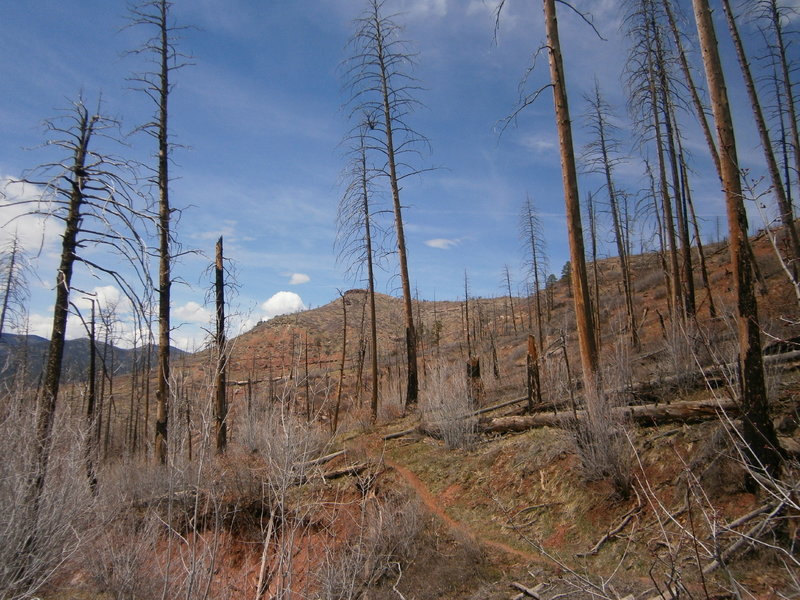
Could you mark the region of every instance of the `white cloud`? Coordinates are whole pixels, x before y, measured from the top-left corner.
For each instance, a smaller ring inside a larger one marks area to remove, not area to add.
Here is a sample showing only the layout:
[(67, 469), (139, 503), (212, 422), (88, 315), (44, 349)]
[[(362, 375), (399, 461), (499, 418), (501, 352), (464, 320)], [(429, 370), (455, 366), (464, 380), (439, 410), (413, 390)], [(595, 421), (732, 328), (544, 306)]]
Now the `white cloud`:
[(91, 291), (86, 294), (74, 294), (74, 304), (82, 311), (90, 311), (93, 297), (99, 310), (113, 309), (117, 314), (130, 313), (130, 302), (116, 286), (110, 285), (94, 287)]
[(456, 246), (460, 244), (460, 240), (455, 239), (435, 238), (424, 242), (427, 246), (438, 249), (447, 250)]
[(289, 283), (291, 285), (297, 285), (306, 283), (310, 281), (310, 277), (306, 274), (302, 273), (292, 273)]
[(179, 319), (185, 322), (192, 323), (201, 323), (206, 324), (211, 322), (212, 316), (211, 312), (195, 301), (187, 301), (184, 305), (173, 308), (173, 314)]
[[(17, 328), (16, 333), (24, 335), (24, 334), (35, 335), (48, 339), (51, 337), (53, 324), (53, 314), (50, 312), (46, 314), (33, 313), (28, 316), (27, 326), (27, 330), (23, 327)], [(89, 324), (90, 319), (84, 315), (86, 325), (78, 318), (71, 313), (68, 317), (65, 338), (69, 340), (89, 337), (86, 328)]]
[(35, 253), (42, 247), (46, 253), (57, 248), (57, 244), (63, 232), (63, 228), (60, 221), (56, 219), (49, 219), (40, 214), (29, 214), (34, 211), (47, 212), (49, 208), (46, 202), (37, 202), (43, 197), (43, 191), (41, 187), (17, 181), (10, 177), (0, 174), (0, 242), (5, 243), (16, 234), (23, 248), (30, 253)]
[(306, 308), (300, 296), (294, 292), (284, 291), (280, 291), (275, 294), (265, 302), (261, 304), (261, 308), (264, 313), (263, 319), (267, 320), (279, 315), (288, 314), (300, 311), (307, 309)]

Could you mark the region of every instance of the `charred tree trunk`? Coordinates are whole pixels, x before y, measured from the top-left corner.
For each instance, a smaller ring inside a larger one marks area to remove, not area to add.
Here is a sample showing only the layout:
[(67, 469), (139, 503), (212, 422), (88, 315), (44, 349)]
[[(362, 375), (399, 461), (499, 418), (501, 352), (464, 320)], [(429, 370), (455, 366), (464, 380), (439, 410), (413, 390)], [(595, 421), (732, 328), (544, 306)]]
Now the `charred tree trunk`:
[[(659, 68), (657, 58), (653, 56), (652, 52), (648, 52), (647, 60), (650, 100), (658, 163), (658, 178), (661, 202), (661, 208), (663, 212), (664, 235), (667, 239), (670, 273), (670, 309), (672, 315), (683, 314), (682, 306), (680, 274), (674, 216), (669, 190), (666, 160), (666, 147), (664, 140), (663, 122), (659, 97)], [(654, 41), (656, 25), (654, 17), (650, 16), (647, 31), (651, 46)]]
[(223, 239), (221, 235), (216, 244), (215, 269), (216, 339), (217, 353), (217, 360), (215, 376), (215, 409), (214, 413), (215, 421), (216, 450), (218, 454), (224, 453), (227, 445), (227, 421), (228, 409), (226, 395), (227, 345), (225, 330), (225, 311), (223, 245)]
[(764, 470), (772, 476), (780, 472), (781, 459), (776, 436), (770, 417), (761, 347), (758, 315), (747, 232), (747, 220), (742, 198), (742, 192), (733, 125), (726, 87), (708, 0), (692, 0), (710, 95), (720, 151), (721, 175), (725, 194), (728, 217), (731, 264), (737, 297), (737, 320), (739, 339), (739, 376), (740, 400), (743, 423), (743, 437), (747, 445), (752, 467), (758, 471)]
[(148, 80), (150, 97), (157, 103), (155, 127), (158, 148), (156, 182), (158, 190), (158, 226), (159, 248), (158, 305), (158, 341), (155, 439), (154, 444), (155, 460), (163, 465), (167, 460), (169, 402), (171, 397), (170, 384), (170, 317), (171, 279), (171, 211), (169, 193), (169, 161), (170, 147), (168, 139), (168, 105), (170, 89), (170, 69), (171, 41), (169, 37), (170, 27), (168, 22), (170, 5), (168, 0), (158, 0), (149, 7), (153, 12), (137, 15), (140, 23), (145, 23), (156, 28), (158, 33), (147, 47), (157, 55), (158, 72), (154, 76), (155, 81)]
[(33, 485), (33, 497), (36, 510), (44, 487), (51, 447), (51, 437), (61, 377), (64, 346), (69, 308), (70, 287), (77, 246), (83, 206), (85, 202), (84, 190), (86, 183), (86, 161), (90, 143), (98, 117), (89, 115), (89, 111), (80, 103), (77, 107), (74, 154), (69, 173), (69, 204), (62, 241), (60, 264), (56, 276), (56, 295), (51, 336), (37, 411), (36, 428), (36, 476)]
[(332, 433), (335, 434), (337, 430), (343, 389), (347, 342), (347, 312), (345, 294), (341, 294), (343, 323), (342, 330), (342, 346), (339, 373), (339, 378), (337, 388), (337, 394), (333, 420), (332, 423)]
[(538, 405), (542, 403), (537, 351), (536, 342), (532, 335), (528, 335), (528, 342), (526, 360), (526, 374), (527, 408), (529, 413), (533, 412), (534, 403)]

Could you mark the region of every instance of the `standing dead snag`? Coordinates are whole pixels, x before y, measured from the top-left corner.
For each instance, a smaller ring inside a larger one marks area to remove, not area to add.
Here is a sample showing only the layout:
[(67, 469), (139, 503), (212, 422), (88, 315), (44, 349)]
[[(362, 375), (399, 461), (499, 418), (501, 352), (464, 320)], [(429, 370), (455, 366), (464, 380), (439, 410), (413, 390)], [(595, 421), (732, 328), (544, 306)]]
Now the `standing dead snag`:
[(536, 342), (533, 335), (529, 335), (528, 340), (526, 362), (526, 371), (527, 375), (526, 380), (527, 397), (528, 403), (527, 407), (529, 414), (533, 412), (534, 403), (540, 405), (542, 401), (541, 396), (541, 392)]
[(520, 234), (525, 253), (531, 252), (525, 262), (530, 267), (536, 311), (536, 331), (539, 343), (544, 344), (541, 301), (542, 279), (547, 269), (546, 243), (542, 223), (531, 197), (527, 195), (520, 214), (519, 225)]
[(417, 403), (418, 391), (417, 339), (414, 320), (400, 192), (400, 181), (421, 171), (409, 167), (403, 156), (418, 153), (419, 145), (427, 145), (427, 140), (408, 124), (407, 117), (419, 102), (412, 96), (418, 88), (416, 80), (403, 68), (413, 65), (413, 57), (406, 42), (400, 38), (401, 27), (390, 17), (383, 15), (384, 0), (368, 0), (366, 9), (355, 22), (356, 31), (349, 43), (353, 53), (346, 63), (346, 76), (351, 95), (348, 103), (358, 120), (366, 119), (368, 126), (366, 141), (367, 149), (382, 156), (383, 165), (376, 167), (376, 172), (388, 179), (391, 192), (406, 330), (407, 384), (405, 404), (410, 405)]
[(555, 0), (544, 0), (544, 10), (548, 52), (560, 149), (570, 251), (571, 273), (574, 290), (575, 313), (583, 371), (583, 377), (587, 398), (596, 397), (598, 369), (598, 355), (594, 332), (594, 319), (592, 314), (586, 267), (577, 177), (565, 77), (561, 53), (555, 4)]
[(760, 337), (757, 303), (754, 289), (751, 252), (747, 235), (747, 219), (743, 201), (742, 190), (733, 125), (724, 77), (708, 0), (692, 0), (718, 139), (721, 178), (725, 195), (728, 219), (731, 263), (737, 298), (737, 321), (739, 341), (739, 382), (744, 441), (747, 445), (748, 456), (754, 468), (775, 476), (780, 472), (781, 458), (776, 435), (770, 418)]
[[(794, 213), (790, 196), (787, 196), (786, 188), (782, 179), (767, 125), (754, 80), (743, 44), (729, 0), (723, 0), (722, 6), (737, 55), (738, 63), (744, 79), (754, 118), (756, 123), (767, 168), (779, 211), (782, 224), (788, 236), (790, 273), (796, 284), (798, 281), (798, 273), (800, 257), (800, 241), (794, 220)], [(791, 186), (791, 182), (787, 179), (786, 186)], [(796, 154), (799, 149), (795, 148)]]
[(344, 374), (346, 359), (347, 337), (347, 311), (345, 294), (340, 293), (342, 304), (342, 317), (343, 321), (342, 330), (342, 346), (340, 362), (339, 377), (337, 388), (337, 394), (333, 420), (332, 423), (332, 433), (335, 434), (337, 430), (339, 418), (341, 401), (343, 392)]
[[(620, 268), (628, 323), (627, 327), (634, 349), (638, 350), (640, 346), (634, 306), (627, 245), (627, 220), (623, 217), (627, 210), (625, 195), (619, 192), (614, 176), (614, 168), (621, 161), (618, 157), (619, 143), (615, 138), (616, 128), (613, 123), (613, 116), (610, 106), (601, 93), (599, 83), (596, 79), (592, 96), (585, 96), (589, 106), (588, 122), (593, 138), (587, 147), (591, 169), (604, 175), (609, 209), (612, 219), (613, 230)], [(597, 286), (597, 276), (594, 282)], [(599, 295), (597, 293), (599, 309)]]
[[(359, 270), (366, 264), (370, 321), (370, 366), (372, 381), (370, 406), (371, 418), (373, 423), (377, 420), (378, 404), (377, 328), (376, 319), (374, 264), (376, 253), (374, 238), (374, 224), (371, 206), (373, 187), (374, 170), (369, 168), (367, 158), (366, 134), (367, 124), (360, 123), (351, 138), (353, 146), (350, 152), (350, 163), (345, 171), (346, 187), (339, 204), (337, 219), (337, 235), (336, 244), (339, 248), (338, 261), (347, 256), (354, 260), (354, 268)], [(360, 399), (362, 366), (366, 347), (359, 344), (359, 373), (357, 391)]]
[(148, 55), (154, 66), (153, 71), (134, 75), (131, 79), (138, 84), (156, 106), (153, 119), (142, 128), (157, 140), (157, 163), (151, 181), (158, 188), (158, 236), (159, 240), (158, 315), (159, 327), (157, 363), (158, 369), (156, 399), (155, 460), (163, 465), (167, 459), (168, 419), (168, 405), (170, 398), (170, 315), (172, 244), (171, 222), (172, 212), (169, 195), (169, 166), (172, 146), (169, 142), (168, 112), (169, 98), (173, 85), (170, 81), (171, 73), (187, 64), (176, 47), (178, 27), (171, 22), (171, 10), (173, 3), (169, 0), (142, 0), (130, 8), (130, 26), (141, 26), (153, 31), (152, 36), (138, 49), (131, 53)]
[(35, 451), (36, 471), (31, 491), (34, 510), (38, 510), (39, 498), (44, 488), (51, 447), (51, 438), (62, 373), (62, 363), (73, 273), (76, 263), (88, 265), (93, 271), (111, 277), (132, 301), (135, 297), (131, 282), (137, 278), (105, 267), (80, 255), (79, 250), (85, 246), (111, 247), (129, 261), (139, 278), (144, 277), (144, 243), (136, 229), (143, 215), (134, 205), (130, 181), (132, 174), (128, 163), (95, 149), (96, 144), (114, 140), (112, 133), (120, 128), (118, 123), (96, 112), (92, 114), (80, 100), (74, 103), (70, 113), (46, 123), (50, 137), (46, 147), (69, 153), (37, 168), (24, 181), (44, 188), (44, 196), (34, 202), (20, 201), (32, 204), (31, 213), (51, 216), (64, 222), (59, 268), (56, 274), (55, 297), (52, 331), (37, 409)]
[(0, 337), (4, 331), (11, 316), (16, 321), (24, 315), (29, 293), (26, 277), (30, 268), (27, 257), (19, 242), (18, 233), (15, 232), (7, 247), (3, 249), (3, 254), (0, 258), (0, 269), (3, 273), (3, 280), (0, 284), (0, 288), (2, 295), (2, 304), (0, 308)]
[(226, 398), (227, 342), (226, 344), (225, 325), (224, 268), (223, 257), (223, 239), (221, 235), (216, 244), (215, 269), (216, 334), (215, 339), (217, 350), (217, 362), (215, 374), (215, 427), (216, 449), (217, 453), (224, 453), (227, 443), (227, 420), (228, 408)]

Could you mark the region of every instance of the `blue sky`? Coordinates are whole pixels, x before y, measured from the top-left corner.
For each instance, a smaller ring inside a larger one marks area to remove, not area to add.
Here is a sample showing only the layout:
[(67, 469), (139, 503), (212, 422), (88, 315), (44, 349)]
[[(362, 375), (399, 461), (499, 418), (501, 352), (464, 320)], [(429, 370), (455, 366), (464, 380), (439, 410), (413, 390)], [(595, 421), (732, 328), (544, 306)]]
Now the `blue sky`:
[[(172, 205), (184, 209), (176, 230), (183, 247), (206, 253), (185, 255), (174, 268), (182, 282), (173, 288), (174, 339), (179, 346), (197, 347), (211, 314), (203, 299), (209, 276), (203, 274), (219, 234), (225, 237), (226, 253), (236, 268), (239, 292), (236, 302), (245, 327), (284, 308), (324, 305), (337, 297), (337, 291), (364, 285), (345, 276), (346, 265), (335, 262), (336, 206), (341, 195), (340, 174), (346, 163), (340, 142), (348, 130), (339, 64), (346, 58), (345, 45), (364, 3), (358, 0), (176, 0), (173, 13), (179, 24), (194, 26), (184, 32), (180, 47), (194, 63), (175, 74), (170, 128), (175, 142)], [(525, 275), (517, 222), (523, 200), (530, 194), (543, 220), (551, 272), (559, 274), (567, 256), (559, 157), (549, 91), (500, 136), (499, 123), (516, 107), (520, 80), (544, 38), (540, 2), (508, 0), (496, 42), (494, 36), (494, 0), (386, 0), (418, 54), (415, 74), (424, 89), (418, 98), (426, 106), (409, 117), (413, 126), (429, 138), (432, 152), (420, 158), (419, 167), (437, 169), (405, 181), (402, 192), (412, 284), (422, 299), (461, 298), (466, 268), (473, 296), (500, 295), (503, 267), (508, 264), (514, 285), (521, 286)], [(144, 31), (125, 28), (125, 2), (117, 0), (31, 0), (0, 4), (0, 79), (5, 93), (0, 98), (0, 177), (8, 181), (44, 160), (42, 152), (33, 148), (44, 140), (41, 123), (82, 93), (89, 103), (102, 96), (104, 109), (131, 129), (147, 119), (152, 109), (142, 94), (132, 91), (125, 77), (144, 68), (140, 58), (123, 54), (143, 41)], [(579, 118), (585, 108), (580, 96), (591, 89), (595, 76), (626, 127), (622, 73), (627, 50), (621, 35), (618, 1), (594, 0), (585, 3), (606, 41), (600, 39), (579, 19), (560, 7), (560, 26), (578, 148), (587, 140)], [(23, 236), (31, 251), (45, 231), (43, 249), (35, 265), (39, 277), (31, 282), (31, 331), (48, 336), (58, 230), (27, 219)], [(712, 237), (716, 215), (724, 215), (722, 200), (697, 126), (686, 127), (687, 145), (695, 153), (695, 200)], [(760, 170), (759, 153), (743, 105), (739, 102), (740, 152), (753, 169)], [(620, 183), (633, 192), (643, 185), (638, 158), (619, 168)], [(110, 282), (78, 273), (78, 285), (113, 300), (118, 294)], [(378, 291), (399, 295), (395, 261), (390, 258), (378, 280)], [(131, 155), (145, 160), (152, 151), (150, 137), (138, 136), (129, 140)], [(529, 88), (533, 89), (548, 78), (546, 56), (541, 56)], [(581, 183), (581, 195), (601, 187), (595, 178), (586, 176)], [(729, 60), (732, 93), (737, 99), (738, 74)], [(611, 237), (603, 233), (603, 256), (611, 252)], [(12, 186), (6, 194), (24, 193)], [(70, 335), (81, 334), (74, 323)]]

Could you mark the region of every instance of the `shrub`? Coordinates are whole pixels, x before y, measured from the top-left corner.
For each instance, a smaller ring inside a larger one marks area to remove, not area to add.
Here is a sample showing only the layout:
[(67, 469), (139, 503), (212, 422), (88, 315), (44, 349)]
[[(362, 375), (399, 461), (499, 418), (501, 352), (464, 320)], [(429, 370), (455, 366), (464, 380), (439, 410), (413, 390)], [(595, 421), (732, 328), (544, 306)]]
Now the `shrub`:
[(4, 459), (0, 462), (0, 551), (0, 597), (8, 600), (32, 596), (72, 557), (78, 552), (88, 535), (93, 502), (88, 483), (83, 437), (80, 430), (70, 426), (70, 415), (63, 411), (57, 413), (53, 429), (52, 447), (46, 480), (43, 489), (37, 494), (32, 487), (36, 477), (35, 412), (19, 398), (10, 397), (0, 410), (0, 451)]
[(465, 448), (473, 443), (476, 431), (477, 418), (471, 415), (473, 408), (465, 372), (456, 365), (439, 364), (431, 367), (427, 375), (421, 403), (423, 419), (430, 425), (438, 429), (443, 440), (448, 448)]
[(585, 418), (577, 420), (574, 424), (572, 431), (583, 477), (589, 481), (608, 479), (619, 497), (627, 500), (633, 488), (633, 474), (630, 466), (634, 463), (634, 455), (628, 439), (626, 422), (620, 414), (614, 412), (608, 399), (604, 398), (599, 401), (590, 399), (587, 403)]

